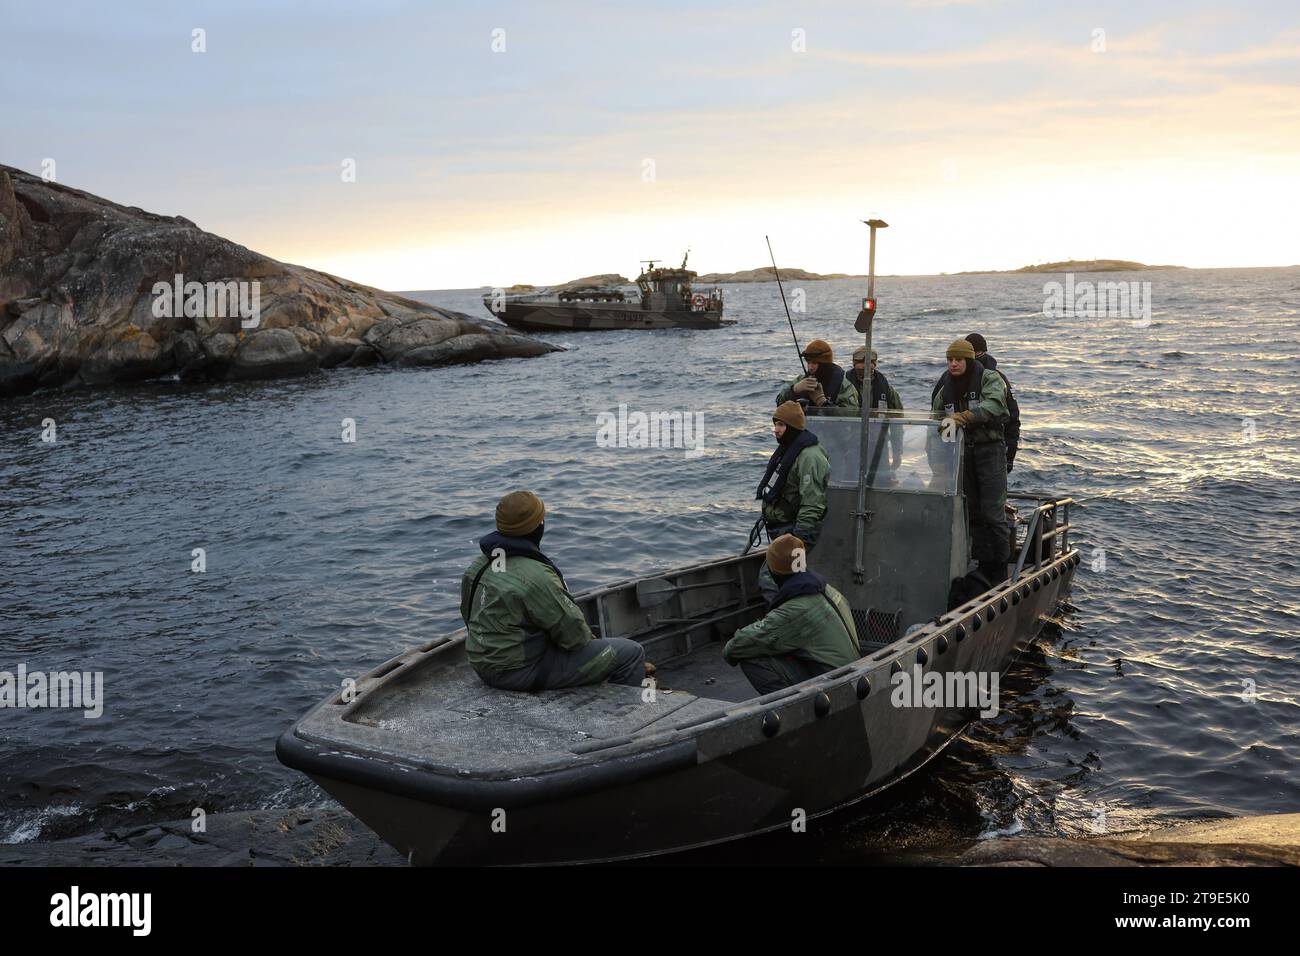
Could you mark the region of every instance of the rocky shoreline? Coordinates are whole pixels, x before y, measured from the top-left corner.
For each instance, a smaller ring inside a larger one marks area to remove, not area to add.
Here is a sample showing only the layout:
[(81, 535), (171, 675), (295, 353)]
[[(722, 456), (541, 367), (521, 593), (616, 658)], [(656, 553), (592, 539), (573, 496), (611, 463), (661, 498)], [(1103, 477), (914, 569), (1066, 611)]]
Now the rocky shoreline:
[(113, 867), (122, 866), (403, 866), (406, 861), (352, 816), (341, 808), (321, 809), (261, 810), (207, 815), (204, 832), (193, 832), (191, 820), (181, 820), (59, 840), (0, 845), (0, 865)]
[(136, 381), (173, 375), (183, 380), (276, 378), (331, 368), (382, 364), (432, 366), (541, 355), (559, 349), (540, 340), (474, 321), (470, 317), (299, 266), (285, 264), (203, 230), (184, 217), (159, 215), (50, 182), (8, 166), (0, 166), (0, 396), (21, 394), (48, 387), (71, 387)]
[(965, 866), (1043, 866), (1052, 867), (1183, 866), (1231, 867), (1242, 866), (1300, 866), (1300, 813), (1292, 813), (1227, 819), (1111, 835), (1082, 838), (1012, 837), (982, 841), (961, 854), (955, 862)]
[[(405, 866), (405, 860), (347, 812), (339, 808), (247, 811), (208, 815), (205, 832), (193, 833), (189, 819), (55, 841), (0, 845), (0, 866)], [(1279, 814), (1198, 823), (1144, 832), (1085, 838), (1011, 837), (981, 841), (955, 855), (935, 856), (922, 851), (899, 858), (901, 862), (917, 865), (1083, 867), (1234, 866), (1300, 866), (1300, 814)]]

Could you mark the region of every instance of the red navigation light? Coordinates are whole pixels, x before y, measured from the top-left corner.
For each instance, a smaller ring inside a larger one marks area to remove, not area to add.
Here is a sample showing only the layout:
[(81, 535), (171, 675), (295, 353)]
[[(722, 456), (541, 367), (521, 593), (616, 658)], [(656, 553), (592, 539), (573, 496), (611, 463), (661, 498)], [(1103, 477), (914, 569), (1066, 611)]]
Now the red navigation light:
[(873, 318), (876, 311), (877, 302), (874, 297), (864, 297), (862, 301), (862, 309), (859, 314), (855, 323), (855, 330), (859, 332), (865, 332)]

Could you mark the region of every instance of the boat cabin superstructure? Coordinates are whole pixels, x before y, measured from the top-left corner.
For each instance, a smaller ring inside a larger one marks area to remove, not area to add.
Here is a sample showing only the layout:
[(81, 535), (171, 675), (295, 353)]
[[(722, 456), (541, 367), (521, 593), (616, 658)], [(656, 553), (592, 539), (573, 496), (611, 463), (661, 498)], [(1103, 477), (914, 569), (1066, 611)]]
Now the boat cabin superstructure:
[(698, 273), (685, 267), (689, 252), (679, 268), (655, 267), (655, 260), (645, 260), (643, 269), (635, 281), (640, 292), (642, 309), (656, 311), (667, 311), (720, 312), (723, 307), (723, 292), (718, 286), (706, 292), (693, 292), (693, 282)]
[[(938, 417), (878, 409), (870, 411), (870, 458), (865, 477), (866, 528), (861, 556), (856, 553), (856, 502), (861, 421), (856, 409), (809, 408), (807, 427), (817, 435), (832, 465), (827, 492), (827, 517), (815, 546), (809, 550), (808, 565), (844, 595), (853, 611), (860, 640), (864, 647), (883, 648), (916, 627), (946, 613), (951, 582), (972, 570), (967, 504), (963, 491), (964, 445), (959, 433), (946, 439)], [(1011, 508), (1013, 525), (1008, 545), (1019, 561), (1008, 569), (1012, 576), (1068, 547), (1070, 499), (1011, 494), (1007, 498), (1023, 505)]]
[(823, 414), (810, 408), (807, 427), (817, 435), (832, 465), (826, 499), (828, 512), (819, 538), (809, 552), (809, 566), (843, 594), (853, 610), (859, 638), (866, 646), (881, 647), (900, 637), (909, 627), (944, 613), (951, 580), (967, 573), (969, 546), (964, 496), (961, 492), (962, 441), (942, 441), (938, 422), (928, 417), (905, 417), (876, 413), (870, 417), (873, 458), (867, 470), (866, 507), (868, 527), (861, 558), (862, 572), (855, 574), (855, 523), (860, 425), (859, 415)]

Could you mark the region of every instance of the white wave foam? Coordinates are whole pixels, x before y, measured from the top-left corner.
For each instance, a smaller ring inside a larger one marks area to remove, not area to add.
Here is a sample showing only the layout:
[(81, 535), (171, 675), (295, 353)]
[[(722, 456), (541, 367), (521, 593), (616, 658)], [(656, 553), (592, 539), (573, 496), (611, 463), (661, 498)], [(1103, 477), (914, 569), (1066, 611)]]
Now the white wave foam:
[(72, 817), (84, 812), (84, 807), (77, 804), (47, 807), (36, 810), (17, 813), (5, 819), (0, 827), (0, 844), (17, 844), (31, 842), (39, 838), (45, 826), (57, 818)]

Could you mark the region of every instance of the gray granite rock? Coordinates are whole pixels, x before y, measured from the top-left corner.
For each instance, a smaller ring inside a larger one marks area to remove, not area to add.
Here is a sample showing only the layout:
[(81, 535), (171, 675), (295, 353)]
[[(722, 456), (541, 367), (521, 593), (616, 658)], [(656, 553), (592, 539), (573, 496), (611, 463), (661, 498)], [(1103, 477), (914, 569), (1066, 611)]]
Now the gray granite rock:
[(965, 851), (956, 862), (964, 866), (1021, 865), (1057, 867), (1164, 866), (1300, 866), (1300, 814), (1277, 814), (1204, 822), (1151, 830), (1077, 839), (1038, 837), (1014, 837), (986, 840)]
[[(317, 369), (375, 364), (434, 365), (542, 355), (557, 348), (513, 331), (483, 327), (466, 316), (302, 267), (282, 263), (207, 232), (180, 216), (167, 217), (128, 207), (0, 165), (0, 395), (18, 394), (49, 386), (132, 381), (177, 373), (183, 378), (242, 379), (300, 375)], [(204, 296), (190, 300), (189, 283), (200, 283)], [(181, 276), (181, 295), (166, 292)]]
[(195, 833), (187, 819), (127, 831), (53, 841), (0, 845), (0, 865), (71, 866), (358, 866), (405, 865), (405, 860), (353, 817), (341, 809), (301, 809), (295, 810), (234, 812), (207, 815), (205, 831)]

